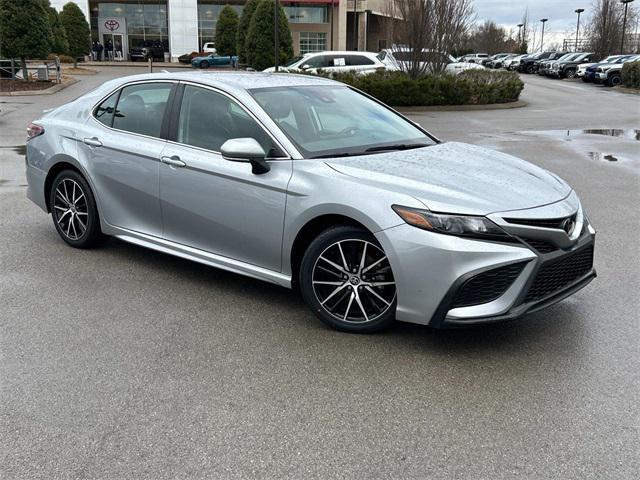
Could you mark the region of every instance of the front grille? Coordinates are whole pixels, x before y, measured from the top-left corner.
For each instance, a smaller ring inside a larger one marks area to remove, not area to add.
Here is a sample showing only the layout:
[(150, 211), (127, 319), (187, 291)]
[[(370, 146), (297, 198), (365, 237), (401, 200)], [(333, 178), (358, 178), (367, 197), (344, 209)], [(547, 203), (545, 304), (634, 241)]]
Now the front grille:
[(562, 224), (567, 218), (571, 219), (575, 221), (577, 214), (573, 214), (572, 216), (552, 219), (525, 219), (505, 218), (504, 220), (509, 223), (530, 226), (545, 228), (558, 229), (562, 229)]
[(487, 271), (474, 276), (464, 282), (457, 292), (453, 302), (453, 307), (462, 307), (487, 303), (500, 297), (511, 285), (523, 269), (527, 262), (519, 262), (521, 263), (512, 264)]
[(562, 257), (554, 261), (542, 265), (524, 300), (525, 303), (541, 299), (567, 286), (586, 274), (593, 268), (593, 245), (589, 246), (571, 254)]
[(543, 240), (527, 238), (522, 237), (523, 242), (524, 241), (531, 247), (538, 252), (543, 254), (552, 252), (558, 250), (557, 246), (549, 242)]

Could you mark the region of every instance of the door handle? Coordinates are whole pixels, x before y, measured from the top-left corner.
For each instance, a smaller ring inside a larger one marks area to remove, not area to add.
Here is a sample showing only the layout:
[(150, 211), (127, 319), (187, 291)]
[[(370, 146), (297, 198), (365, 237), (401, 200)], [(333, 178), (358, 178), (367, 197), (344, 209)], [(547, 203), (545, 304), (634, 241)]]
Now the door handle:
[(161, 162), (170, 166), (176, 168), (186, 167), (186, 163), (179, 158), (179, 157), (174, 155), (174, 156), (169, 157), (167, 156), (163, 156), (160, 158)]
[(103, 146), (103, 144), (99, 139), (95, 137), (90, 137), (92, 138), (84, 138), (83, 141), (86, 145), (93, 147), (99, 147)]

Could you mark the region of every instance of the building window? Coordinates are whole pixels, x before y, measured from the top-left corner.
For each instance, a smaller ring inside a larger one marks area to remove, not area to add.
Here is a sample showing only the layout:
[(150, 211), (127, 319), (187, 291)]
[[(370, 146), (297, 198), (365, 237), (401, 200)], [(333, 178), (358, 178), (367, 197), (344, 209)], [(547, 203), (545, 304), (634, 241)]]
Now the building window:
[(317, 52), (326, 50), (326, 33), (322, 32), (300, 32), (300, 53), (303, 54), (313, 52)]
[(325, 5), (319, 5), (295, 4), (285, 5), (283, 7), (289, 23), (328, 23), (329, 19), (328, 7)]

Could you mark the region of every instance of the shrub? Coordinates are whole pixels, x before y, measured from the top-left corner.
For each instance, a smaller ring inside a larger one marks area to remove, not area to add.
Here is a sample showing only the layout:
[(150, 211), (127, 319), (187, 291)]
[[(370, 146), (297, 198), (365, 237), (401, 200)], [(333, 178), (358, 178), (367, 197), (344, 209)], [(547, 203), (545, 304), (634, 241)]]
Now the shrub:
[(236, 51), (240, 62), (245, 63), (247, 62), (245, 47), (246, 41), (246, 36), (250, 26), (253, 15), (260, 0), (248, 0), (243, 9), (238, 26), (236, 40)]
[[(245, 54), (247, 62), (251, 67), (257, 70), (262, 70), (275, 64), (274, 41), (274, 0), (262, 0), (258, 5), (253, 15), (247, 36), (245, 46)], [(293, 56), (293, 45), (292, 38), (287, 18), (282, 5), (279, 5), (278, 15), (279, 25), (279, 59), (280, 65)]]
[(635, 61), (633, 62), (628, 62), (624, 63), (622, 70), (622, 81), (624, 86), (630, 88), (640, 88), (640, 61)]
[(216, 25), (215, 44), (218, 55), (225, 56), (229, 56), (236, 55), (236, 41), (239, 19), (238, 15), (234, 9), (227, 4), (221, 11)]
[[(70, 2), (65, 4), (62, 11), (59, 16), (67, 34), (67, 38), (69, 45), (69, 50), (67, 53), (75, 59), (90, 53), (90, 29), (85, 17), (81, 10), (75, 3)], [(77, 67), (77, 59), (73, 64)]]
[(406, 73), (398, 72), (379, 71), (368, 75), (359, 75), (352, 72), (328, 75), (320, 72), (320, 75), (345, 83), (365, 92), (385, 103), (394, 106), (417, 106), (485, 104), (513, 102), (517, 100), (524, 86), (517, 73), (511, 72), (476, 70), (470, 70), (455, 76), (448, 74), (430, 75), (417, 79), (410, 78)]

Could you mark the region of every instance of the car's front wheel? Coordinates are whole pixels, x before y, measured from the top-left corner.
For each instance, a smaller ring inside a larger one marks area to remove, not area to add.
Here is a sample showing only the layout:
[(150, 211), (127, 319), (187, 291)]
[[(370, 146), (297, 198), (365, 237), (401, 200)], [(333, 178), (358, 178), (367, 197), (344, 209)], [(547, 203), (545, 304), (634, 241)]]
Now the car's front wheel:
[(210, 65), (208, 61), (201, 61), (200, 64), (200, 68), (204, 69), (208, 69)]
[(98, 244), (103, 237), (100, 227), (98, 212), (95, 200), (87, 182), (79, 173), (73, 170), (64, 170), (57, 175), (52, 184), (50, 195), (50, 203), (52, 216), (55, 227), (62, 239), (68, 244), (77, 248), (89, 248)]
[(385, 253), (373, 235), (362, 229), (350, 226), (338, 226), (325, 231), (312, 242), (304, 255), (300, 270), (300, 288), (304, 299), (321, 321), (335, 329), (357, 333), (371, 333), (385, 329), (395, 320), (396, 300), (396, 285), (390, 263)]
[(617, 73), (613, 73), (615, 74), (611, 74), (607, 80), (607, 85), (610, 86), (617, 86), (621, 84), (622, 82), (621, 74)]

